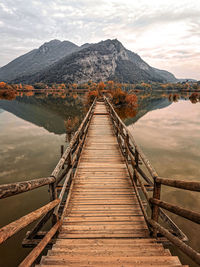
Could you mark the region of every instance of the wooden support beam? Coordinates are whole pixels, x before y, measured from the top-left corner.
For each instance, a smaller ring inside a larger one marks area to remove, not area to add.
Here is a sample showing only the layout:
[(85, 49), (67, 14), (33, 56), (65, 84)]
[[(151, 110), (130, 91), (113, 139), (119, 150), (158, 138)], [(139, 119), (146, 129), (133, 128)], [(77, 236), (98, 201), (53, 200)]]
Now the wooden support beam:
[(37, 258), (38, 257), (49, 242), (56, 233), (61, 225), (60, 221), (58, 221), (45, 236), (41, 241), (30, 253), (23, 261), (19, 266), (20, 267), (28, 267), (32, 265)]
[(180, 216), (192, 221), (198, 224), (200, 224), (200, 213), (199, 213), (185, 209), (176, 205), (171, 204), (167, 202), (159, 200), (160, 199), (151, 198), (149, 199), (150, 203), (151, 203), (158, 208), (160, 207), (169, 211)]
[(149, 224), (157, 231), (167, 238), (170, 241), (178, 248), (195, 262), (200, 265), (200, 253), (199, 253), (186, 244), (178, 238), (176, 237), (172, 234), (166, 229), (159, 224), (153, 220), (152, 219), (148, 219)]
[(27, 239), (33, 239), (40, 229), (42, 228), (52, 215), (53, 214), (53, 210), (51, 210), (46, 214), (38, 221), (34, 227), (27, 235)]
[(60, 200), (58, 199), (55, 200), (36, 210), (30, 213), (11, 223), (7, 225), (0, 229), (0, 244), (2, 243), (9, 238), (19, 231), (24, 228), (28, 225), (36, 220), (59, 204)]
[(26, 192), (43, 186), (46, 185), (51, 184), (55, 182), (55, 178), (53, 177), (45, 177), (47, 178), (42, 178), (26, 181), (14, 183), (0, 185), (0, 199), (5, 198), (18, 194)]
[(200, 182), (190, 181), (178, 180), (163, 178), (157, 177), (155, 178), (156, 182), (157, 182), (167, 186), (178, 188), (186, 190), (200, 192)]

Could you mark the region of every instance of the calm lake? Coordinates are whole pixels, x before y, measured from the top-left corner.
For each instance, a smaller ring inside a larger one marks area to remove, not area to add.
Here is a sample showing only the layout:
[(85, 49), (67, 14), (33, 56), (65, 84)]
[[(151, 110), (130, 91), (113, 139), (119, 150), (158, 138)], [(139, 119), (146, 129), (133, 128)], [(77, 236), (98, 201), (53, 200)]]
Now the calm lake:
[[(0, 184), (28, 180), (35, 178), (46, 177), (51, 173), (60, 157), (60, 145), (67, 147), (71, 135), (78, 127), (86, 111), (84, 107), (82, 97), (72, 98), (74, 97), (46, 96), (39, 95), (37, 96), (23, 96), (11, 101), (5, 100), (0, 100)], [(199, 160), (200, 156), (200, 102), (193, 103), (188, 99), (188, 95), (183, 95), (178, 99), (173, 99), (177, 102), (169, 101), (168, 94), (158, 93), (151, 94), (138, 94), (139, 103), (137, 111), (128, 112), (118, 111), (139, 145), (161, 177), (190, 180), (200, 180)], [(0, 201), (0, 227), (49, 202), (48, 186)], [(22, 248), (21, 244), (26, 232), (30, 229), (31, 225), (5, 242), (0, 248), (0, 266), (13, 267), (18, 265), (30, 250)], [(171, 188), (163, 187), (162, 194), (162, 199), (189, 209), (196, 211), (200, 208), (200, 198), (199, 194)], [(190, 240), (189, 244), (198, 251), (200, 250), (200, 226), (174, 215), (170, 214), (171, 217), (187, 236)], [(173, 254), (179, 255), (182, 262), (193, 267), (197, 266), (175, 249), (170, 247)]]

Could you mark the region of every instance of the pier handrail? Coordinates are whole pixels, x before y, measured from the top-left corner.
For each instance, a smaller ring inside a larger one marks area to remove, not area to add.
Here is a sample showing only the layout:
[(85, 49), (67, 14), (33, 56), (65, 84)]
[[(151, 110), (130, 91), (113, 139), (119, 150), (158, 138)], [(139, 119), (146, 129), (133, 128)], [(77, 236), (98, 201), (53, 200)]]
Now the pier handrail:
[[(192, 181), (177, 180), (159, 177), (157, 173), (142, 151), (138, 146), (129, 130), (119, 117), (109, 100), (104, 95), (104, 100), (107, 105), (107, 108), (111, 118), (121, 151), (125, 158), (129, 174), (130, 175), (137, 198), (145, 219), (153, 237), (158, 238), (158, 233), (162, 234), (168, 240), (194, 261), (200, 265), (200, 254), (184, 242), (189, 241), (184, 234), (168, 216), (162, 209), (164, 209), (198, 224), (200, 224), (200, 213), (192, 211), (176, 205), (160, 200), (161, 192), (161, 185), (168, 186), (185, 190), (200, 192), (200, 182)], [(139, 191), (140, 189), (150, 207), (151, 213), (151, 219), (148, 215), (141, 199)], [(142, 162), (151, 176), (151, 179), (139, 166)], [(151, 198), (149, 195), (147, 186), (153, 186), (153, 195)], [(167, 223), (168, 229), (158, 223), (160, 217), (163, 222)], [(170, 233), (173, 229), (174, 234)], [(148, 183), (144, 185), (144, 181)]]

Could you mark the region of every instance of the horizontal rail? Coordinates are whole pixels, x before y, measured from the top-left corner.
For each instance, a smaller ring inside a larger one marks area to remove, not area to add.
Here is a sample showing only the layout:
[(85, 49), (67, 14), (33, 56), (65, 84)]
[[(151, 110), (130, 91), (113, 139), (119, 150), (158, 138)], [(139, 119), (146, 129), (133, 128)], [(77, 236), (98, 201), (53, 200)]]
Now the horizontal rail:
[(7, 225), (0, 229), (0, 244), (4, 242), (6, 240), (25, 227), (36, 220), (59, 204), (60, 200), (58, 199), (55, 200), (36, 210), (30, 213), (11, 223)]
[(0, 199), (5, 198), (18, 194), (26, 192), (49, 184), (54, 183), (56, 179), (53, 177), (45, 177), (47, 178), (42, 178), (26, 181), (14, 183), (0, 185)]
[(31, 266), (41, 253), (52, 238), (56, 233), (60, 227), (61, 226), (61, 222), (59, 220), (50, 230), (40, 242), (29, 254), (21, 263), (19, 266), (20, 267), (27, 267)]
[(198, 224), (200, 224), (200, 213), (199, 213), (185, 209), (181, 207), (174, 205), (164, 201), (158, 200), (160, 199), (150, 198), (149, 200), (151, 204), (153, 204), (171, 212), (185, 218)]
[(191, 181), (177, 180), (165, 178), (157, 177), (156, 176), (155, 181), (158, 183), (160, 183), (167, 186), (178, 188), (186, 190), (200, 192), (200, 182)]
[(177, 237), (175, 236), (166, 229), (163, 227), (158, 223), (151, 219), (148, 219), (149, 224), (160, 233), (164, 236), (173, 244), (189, 257), (195, 262), (198, 264), (200, 264), (200, 253), (199, 253), (186, 244)]

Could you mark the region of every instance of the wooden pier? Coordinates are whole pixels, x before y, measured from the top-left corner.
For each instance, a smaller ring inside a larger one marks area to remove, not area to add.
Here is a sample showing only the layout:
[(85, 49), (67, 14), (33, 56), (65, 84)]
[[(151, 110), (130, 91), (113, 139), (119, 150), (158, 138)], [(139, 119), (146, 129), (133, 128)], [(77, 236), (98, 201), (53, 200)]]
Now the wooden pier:
[[(0, 186), (0, 194), (1, 198), (31, 190), (40, 186), (50, 185), (51, 202), (40, 209), (40, 216), (37, 216), (39, 210), (23, 217), (24, 226), (44, 215), (36, 224), (33, 230), (27, 234), (23, 245), (36, 246), (20, 265), (26, 267), (32, 265), (47, 245), (53, 243), (46, 256), (42, 256), (37, 266), (56, 266), (168, 266), (183, 266), (177, 256), (172, 256), (169, 250), (164, 248), (163, 244), (171, 242), (195, 261), (200, 263), (200, 255), (184, 242), (188, 239), (161, 208), (168, 210), (200, 224), (200, 217), (198, 213), (179, 208), (173, 211), (174, 206), (160, 200), (161, 184), (194, 191), (200, 191), (200, 183), (196, 182), (176, 181), (159, 177), (133, 139), (125, 125), (121, 121), (106, 98), (101, 102), (94, 102), (79, 129), (50, 177), (42, 178), (28, 182)], [(0, 242), (4, 241), (23, 227), (19, 225), (19, 220), (4, 227), (0, 231)], [(52, 228), (44, 234), (41, 229), (50, 218), (52, 222)], [(141, 168), (142, 163), (151, 175), (150, 179)], [(146, 208), (150, 203), (151, 218), (147, 215)], [(164, 227), (159, 223), (158, 218), (163, 220), (168, 227)]]

